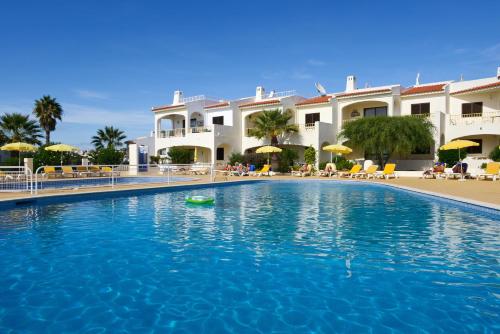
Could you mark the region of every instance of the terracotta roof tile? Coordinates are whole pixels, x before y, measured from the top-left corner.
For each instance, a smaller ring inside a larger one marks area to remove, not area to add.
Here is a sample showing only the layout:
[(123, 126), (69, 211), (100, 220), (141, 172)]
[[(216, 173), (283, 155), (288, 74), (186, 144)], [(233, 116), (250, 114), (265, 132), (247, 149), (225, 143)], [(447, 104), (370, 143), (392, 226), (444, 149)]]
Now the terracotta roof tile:
[(391, 89), (389, 88), (385, 89), (367, 90), (351, 92), (347, 93), (344, 93), (336, 95), (337, 98), (340, 98), (352, 96), (365, 95), (379, 93), (391, 92)]
[(305, 105), (318, 104), (325, 103), (329, 102), (332, 97), (331, 95), (322, 95), (324, 96), (319, 96), (307, 99), (300, 102), (296, 103), (296, 106), (301, 106)]
[(254, 102), (243, 104), (242, 104), (238, 107), (242, 108), (253, 107), (253, 106), (266, 105), (276, 104), (280, 103), (280, 101), (279, 99), (276, 99), (272, 100), (267, 100)]
[(174, 109), (185, 107), (185, 104), (181, 104), (179, 105), (171, 105), (155, 107), (152, 108), (152, 111), (160, 111)]
[(458, 91), (450, 93), (453, 95), (458, 94), (471, 92), (478, 91), (480, 90), (493, 88), (500, 87), (500, 81), (494, 83), (478, 86), (474, 87)]
[(207, 106), (204, 107), (204, 109), (210, 109), (224, 107), (229, 106), (229, 102), (225, 101), (226, 102), (222, 102), (214, 104)]
[(402, 92), (401, 95), (405, 95), (422, 94), (427, 93), (438, 92), (443, 91), (446, 84), (437, 84), (433, 85), (417, 86), (411, 87)]

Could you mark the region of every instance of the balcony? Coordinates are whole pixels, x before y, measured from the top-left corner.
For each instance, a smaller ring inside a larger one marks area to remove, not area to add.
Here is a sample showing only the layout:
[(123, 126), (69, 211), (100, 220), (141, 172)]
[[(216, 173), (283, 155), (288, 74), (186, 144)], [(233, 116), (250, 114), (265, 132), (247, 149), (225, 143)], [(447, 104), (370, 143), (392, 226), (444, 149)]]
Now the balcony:
[(451, 139), (467, 136), (480, 135), (500, 135), (500, 111), (490, 111), (490, 112), (463, 114), (454, 114), (448, 115), (447, 128), (447, 133)]
[(158, 133), (158, 138), (176, 138), (180, 137), (193, 136), (209, 133), (214, 133), (218, 137), (227, 135), (231, 131), (232, 127), (231, 126), (221, 125), (216, 124), (211, 126), (197, 127), (184, 128), (180, 128), (169, 130), (163, 130)]
[(460, 114), (450, 115), (449, 120), (449, 124), (453, 126), (454, 125), (462, 125), (483, 124), (487, 124), (500, 123), (500, 111), (495, 111), (491, 112), (476, 113), (464, 114)]
[(430, 113), (423, 113), (419, 114), (411, 114), (410, 116), (415, 118), (419, 118), (426, 119), (430, 118)]

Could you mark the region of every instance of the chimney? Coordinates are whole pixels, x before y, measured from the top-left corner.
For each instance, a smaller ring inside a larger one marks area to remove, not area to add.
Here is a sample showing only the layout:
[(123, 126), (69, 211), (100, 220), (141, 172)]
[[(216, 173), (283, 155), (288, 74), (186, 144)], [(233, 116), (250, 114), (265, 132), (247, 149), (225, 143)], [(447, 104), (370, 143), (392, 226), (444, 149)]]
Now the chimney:
[(183, 95), (182, 91), (178, 90), (177, 90), (175, 91), (174, 92), (173, 103), (174, 105), (181, 104), (182, 96)]
[(256, 95), (255, 100), (258, 101), (259, 101), (265, 98), (265, 91), (264, 87), (260, 86), (257, 86), (256, 89)]
[(500, 81), (500, 66), (498, 67), (497, 68), (497, 79), (499, 79)]
[(347, 76), (346, 85), (346, 92), (350, 92), (356, 90), (356, 80), (355, 76), (351, 75), (349, 76)]

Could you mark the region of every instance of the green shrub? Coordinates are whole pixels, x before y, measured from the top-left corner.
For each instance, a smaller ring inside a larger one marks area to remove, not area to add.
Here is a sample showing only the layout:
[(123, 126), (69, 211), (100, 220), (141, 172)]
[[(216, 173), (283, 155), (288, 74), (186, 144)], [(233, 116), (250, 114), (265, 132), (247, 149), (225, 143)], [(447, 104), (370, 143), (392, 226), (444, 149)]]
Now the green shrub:
[(113, 148), (104, 148), (96, 151), (89, 152), (89, 159), (92, 163), (102, 165), (117, 165), (122, 164), (125, 155), (123, 151), (116, 150)]
[(267, 154), (247, 153), (245, 153), (243, 157), (243, 162), (248, 164), (253, 165), (258, 169), (262, 168), (263, 165), (267, 163)]
[(498, 146), (496, 146), (493, 151), (489, 154), (490, 159), (494, 160), (492, 161), (500, 162), (500, 147)]
[(153, 155), (149, 157), (150, 159), (150, 163), (153, 164), (159, 164), (161, 160), (161, 157), (159, 156), (153, 156)]
[(244, 163), (244, 156), (240, 153), (236, 152), (232, 152), (229, 158), (229, 164), (233, 165), (233, 166), (237, 164), (238, 163)]
[(171, 163), (178, 164), (189, 164), (193, 162), (194, 160), (194, 150), (190, 149), (181, 148), (175, 147), (171, 147), (168, 152), (167, 155), (171, 162)]
[(294, 161), (298, 159), (298, 153), (296, 150), (288, 148), (282, 148), (282, 152), (279, 155), (279, 162), (278, 171), (282, 173), (286, 173), (290, 172), (291, 166), (295, 165), (294, 164)]
[(316, 161), (316, 150), (311, 146), (307, 148), (306, 148), (304, 152), (304, 159), (307, 164), (311, 164), (314, 165)]
[(319, 165), (319, 170), (324, 170), (326, 168), (326, 164), (330, 162), (320, 162)]
[(334, 160), (338, 171), (339, 170), (349, 170), (353, 167), (355, 163), (346, 159), (345, 157), (341, 156)]
[(71, 152), (57, 152), (44, 150), (45, 146), (42, 146), (35, 152), (31, 154), (33, 161), (34, 171), (42, 166), (56, 166), (61, 165), (61, 157), (62, 159), (62, 165), (79, 165), (81, 162), (81, 156), (75, 153)]
[[(459, 160), (459, 151), (458, 149), (456, 150), (438, 150), (438, 154), (439, 162), (445, 163), (449, 167), (454, 166)], [(464, 159), (467, 155), (467, 154), (466, 150), (462, 149), (461, 151), (460, 149), (460, 159)]]

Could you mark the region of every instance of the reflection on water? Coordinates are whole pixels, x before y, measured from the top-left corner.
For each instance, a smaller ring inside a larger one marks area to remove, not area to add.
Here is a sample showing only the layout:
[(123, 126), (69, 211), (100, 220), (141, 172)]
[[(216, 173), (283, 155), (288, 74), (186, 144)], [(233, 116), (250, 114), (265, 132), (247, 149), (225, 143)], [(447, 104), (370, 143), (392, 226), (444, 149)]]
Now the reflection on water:
[[(432, 332), (488, 331), (498, 324), (499, 305), (496, 298), (499, 268), (499, 240), (498, 217), (482, 215), (430, 199), (382, 187), (324, 182), (276, 182), (191, 190), (186, 191), (24, 208), (0, 212), (0, 331), (62, 332), (77, 328), (91, 331), (95, 328), (138, 331), (144, 330), (202, 332), (211, 330), (216, 332), (279, 331), (285, 332), (382, 331), (396, 330), (410, 332), (418, 328)], [(187, 205), (184, 198), (194, 194), (215, 197), (215, 206)]]

